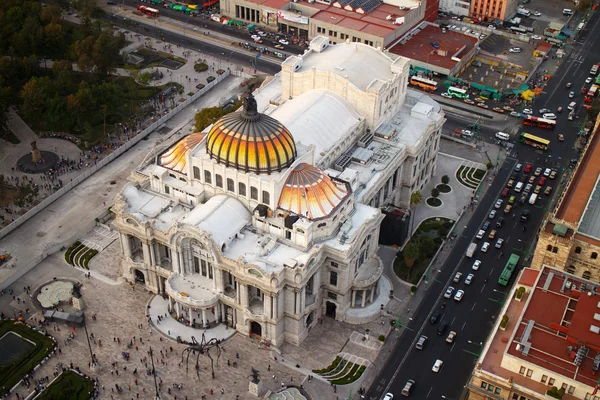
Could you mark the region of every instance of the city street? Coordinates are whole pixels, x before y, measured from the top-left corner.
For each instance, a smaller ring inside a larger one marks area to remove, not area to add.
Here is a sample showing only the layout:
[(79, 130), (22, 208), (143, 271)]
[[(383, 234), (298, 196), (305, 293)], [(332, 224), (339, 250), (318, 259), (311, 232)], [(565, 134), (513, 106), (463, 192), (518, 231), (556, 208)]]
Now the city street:
[[(517, 142), (512, 152), (518, 156), (506, 159), (486, 195), (481, 199), (478, 207), (462, 235), (448, 244), (454, 248), (444, 266), (434, 266), (442, 269), (422, 290), (429, 290), (428, 294), (411, 320), (401, 318), (401, 323), (407, 326), (394, 352), (365, 397), (371, 400), (381, 399), (388, 391), (398, 396), (409, 378), (416, 382), (411, 397), (419, 399), (460, 399), (465, 395), (464, 387), (486, 340), (517, 274), (513, 275), (508, 287), (501, 286), (497, 281), (512, 252), (520, 257), (519, 270), (525, 265), (531, 250), (535, 245), (535, 236), (541, 222), (564, 183), (563, 172), (568, 170), (569, 160), (578, 156), (574, 145), (584, 120), (583, 96), (579, 92), (592, 65), (600, 61), (600, 45), (598, 31), (599, 17), (595, 12), (578, 41), (568, 49), (568, 56), (548, 84), (544, 92), (534, 101), (534, 110), (537, 116), (540, 108), (548, 108), (555, 112), (559, 105), (566, 109), (568, 102), (566, 83), (571, 81), (576, 94), (578, 120), (568, 121), (566, 112), (558, 114), (556, 131), (519, 126), (518, 132), (527, 132), (551, 140), (549, 150), (545, 152)], [(508, 198), (499, 197), (505, 201), (492, 221), (493, 225), (501, 216), (506, 218), (504, 226), (498, 229), (497, 236), (506, 240), (501, 250), (494, 248), (495, 240), (486, 239), (491, 227), (481, 241), (474, 237), (481, 227), (513, 172), (516, 163), (532, 163), (534, 168), (558, 167), (558, 177), (545, 183), (554, 187), (552, 196), (541, 195), (535, 205), (517, 203), (512, 213), (504, 215), (503, 210)], [(447, 286), (466, 291), (461, 302), (442, 297)], [(472, 259), (465, 257), (465, 251), (471, 242), (478, 242), (478, 247)], [(429, 340), (423, 351), (414, 348), (420, 335), (428, 336)], [(529, 209), (531, 214), (528, 223), (519, 222), (522, 209)], [(450, 330), (457, 331), (456, 340), (450, 345), (444, 341)], [(437, 359), (444, 361), (443, 369), (437, 374), (431, 369)], [(441, 321), (449, 322), (450, 326), (442, 336), (437, 334)], [(431, 315), (437, 311), (442, 314), (436, 325), (429, 322)], [(451, 282), (456, 270), (464, 273), (459, 283)], [(471, 285), (465, 285), (464, 279), (471, 271), (475, 276)], [(478, 249), (485, 240), (491, 243), (486, 254)], [(472, 266), (475, 259), (482, 261), (480, 269), (473, 272)], [(565, 142), (559, 142), (557, 138), (558, 133), (565, 134)], [(486, 123), (482, 117), (484, 128)]]

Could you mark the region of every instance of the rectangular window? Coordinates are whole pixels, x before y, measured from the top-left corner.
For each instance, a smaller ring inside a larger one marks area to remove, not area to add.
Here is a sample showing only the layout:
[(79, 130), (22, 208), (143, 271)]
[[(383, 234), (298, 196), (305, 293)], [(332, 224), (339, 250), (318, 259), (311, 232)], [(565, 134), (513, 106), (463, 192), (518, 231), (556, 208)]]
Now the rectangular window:
[(256, 200), (258, 200), (258, 189), (255, 187), (251, 186), (251, 199)]
[(235, 185), (233, 179), (227, 178), (227, 190), (231, 192), (235, 192)]
[(569, 386), (565, 383), (564, 382), (561, 386), (562, 389), (566, 391), (568, 387)]
[(204, 170), (204, 182), (208, 184), (212, 184), (211, 173), (210, 171), (206, 170)]
[(490, 384), (491, 385), (488, 385), (487, 389), (488, 391), (493, 392), (495, 388), (494, 386)]
[(337, 268), (339, 268), (339, 264), (337, 262), (331, 261), (331, 266)]
[(270, 193), (267, 191), (263, 191), (262, 194), (262, 203), (269, 205), (270, 203)]
[(165, 194), (169, 194), (170, 192), (170, 191), (169, 187), (165, 185), (164, 188), (164, 190)]
[(212, 264), (208, 263), (208, 274), (210, 279), (213, 279), (213, 269)]
[(222, 188), (223, 188), (223, 179), (221, 175), (217, 174), (216, 175), (216, 186)]
[(246, 185), (244, 183), (240, 182), (238, 185), (238, 193), (242, 196), (246, 196)]
[(332, 299), (333, 300), (337, 300), (337, 294), (332, 292), (328, 292), (328, 298)]
[(201, 262), (201, 272), (203, 276), (206, 276), (207, 274), (207, 270), (206, 261), (202, 259)]
[(531, 369), (528, 369), (527, 372), (527, 377), (531, 377), (533, 372)]
[(542, 384), (543, 383), (546, 383), (548, 378), (546, 375), (543, 375), (541, 379)]
[(523, 375), (524, 373), (525, 375), (526, 370), (527, 369), (523, 366), (521, 366), (520, 369), (519, 374)]
[(501, 391), (501, 388), (497, 387), (496, 388), (494, 392), (496, 395), (500, 395)]
[(330, 271), (330, 285), (335, 286), (337, 286), (338, 274), (338, 273), (334, 271)]
[(481, 382), (481, 388), (486, 389), (487, 387), (487, 383), (485, 382)]
[(573, 386), (569, 386), (568, 392), (569, 394), (573, 394), (575, 390), (575, 387)]
[(193, 260), (194, 266), (194, 271), (195, 273), (199, 273), (200, 272), (199, 259), (196, 257), (195, 256)]
[(555, 379), (553, 378), (549, 378), (548, 385), (553, 386), (555, 382)]

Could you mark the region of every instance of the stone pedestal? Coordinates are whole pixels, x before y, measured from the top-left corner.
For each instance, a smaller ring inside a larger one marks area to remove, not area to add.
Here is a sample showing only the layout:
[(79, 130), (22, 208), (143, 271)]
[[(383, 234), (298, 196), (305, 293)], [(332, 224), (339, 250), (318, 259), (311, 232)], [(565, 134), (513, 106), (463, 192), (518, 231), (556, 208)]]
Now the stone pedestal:
[(37, 163), (41, 161), (42, 161), (42, 157), (40, 151), (37, 147), (36, 145), (36, 141), (33, 141), (31, 144), (32, 148), (31, 153), (31, 158), (33, 163)]
[(251, 381), (249, 383), (249, 393), (254, 396), (259, 397), (263, 390), (262, 380), (258, 380), (257, 382)]
[(72, 297), (72, 306), (77, 310), (83, 310), (84, 308), (84, 302), (83, 298)]

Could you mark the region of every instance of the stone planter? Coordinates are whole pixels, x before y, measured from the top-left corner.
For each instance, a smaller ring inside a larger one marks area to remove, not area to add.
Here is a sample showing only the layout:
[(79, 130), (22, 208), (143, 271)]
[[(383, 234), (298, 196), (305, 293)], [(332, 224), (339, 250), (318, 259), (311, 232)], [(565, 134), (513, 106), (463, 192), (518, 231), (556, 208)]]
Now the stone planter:
[(249, 383), (249, 393), (255, 397), (259, 397), (263, 390), (262, 380), (258, 380), (257, 382), (251, 381)]

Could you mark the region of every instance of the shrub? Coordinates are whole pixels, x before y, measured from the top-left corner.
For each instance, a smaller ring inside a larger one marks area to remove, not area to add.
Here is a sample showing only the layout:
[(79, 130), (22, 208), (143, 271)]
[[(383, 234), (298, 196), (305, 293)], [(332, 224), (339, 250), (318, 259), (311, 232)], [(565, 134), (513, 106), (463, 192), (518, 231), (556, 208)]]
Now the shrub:
[(522, 286), (517, 290), (516, 294), (516, 298), (518, 299), (521, 299), (525, 292), (525, 288)]
[(78, 241), (77, 241), (69, 247), (65, 253), (65, 260), (68, 264), (73, 265), (73, 263), (72, 256), (71, 256), (75, 249), (76, 249), (82, 244)]
[(565, 393), (565, 391), (563, 388), (559, 389), (555, 386), (548, 390), (547, 390), (546, 394), (551, 397), (553, 397), (557, 399), (562, 399)]
[(380, 342), (384, 342), (385, 341), (385, 337), (383, 334), (378, 336), (378, 339)]
[(493, 168), (493, 165), (491, 161), (488, 161), (486, 164), (486, 168), (489, 169)]
[(98, 254), (98, 250), (94, 249), (90, 249), (83, 257), (82, 262), (80, 262), (80, 266), (84, 267), (85, 269), (89, 269), (89, 262), (91, 258)]
[(329, 372), (335, 369), (340, 362), (341, 362), (342, 358), (338, 356), (338, 357), (335, 358), (329, 366), (323, 369), (319, 370), (313, 370), (313, 372), (317, 374), (321, 374)]
[(203, 72), (208, 70), (208, 65), (205, 63), (198, 63), (194, 65), (194, 70), (197, 72)]
[(214, 76), (210, 76), (207, 78), (207, 82), (209, 83), (215, 80), (216, 78)]
[(415, 285), (411, 286), (411, 290), (410, 288), (411, 293), (415, 293), (417, 290), (417, 286), (413, 286)]
[(504, 329), (506, 328), (508, 324), (509, 318), (507, 315), (503, 315), (500, 325), (501, 328)]

